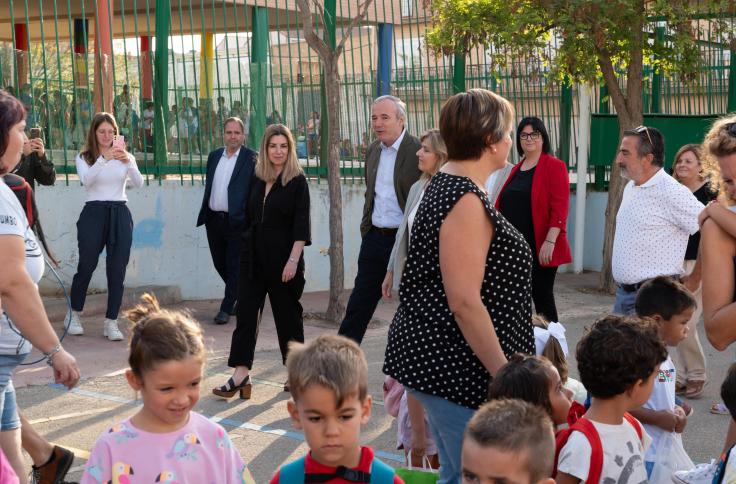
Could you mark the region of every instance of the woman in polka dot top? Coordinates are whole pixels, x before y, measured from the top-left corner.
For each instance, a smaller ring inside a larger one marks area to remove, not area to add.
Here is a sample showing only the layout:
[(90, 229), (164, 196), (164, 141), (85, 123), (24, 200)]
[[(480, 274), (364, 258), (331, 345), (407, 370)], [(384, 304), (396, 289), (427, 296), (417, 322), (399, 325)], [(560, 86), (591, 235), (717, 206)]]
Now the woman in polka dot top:
[(489, 175), (506, 161), (512, 142), (510, 137), (514, 114), (507, 100), (485, 89), (473, 89), (450, 97), (440, 113), (440, 130), (447, 147), (449, 160), (428, 186), (415, 216), (406, 264), (399, 288), (400, 305), (390, 327), (383, 371), (406, 387), (424, 406), (438, 446), (441, 465), (439, 484), (460, 481), (460, 453), (463, 431), (474, 410), (486, 401), (489, 380), (513, 353), (534, 353), (534, 340), (531, 319), (531, 279), (532, 253), (522, 235), (493, 208), (483, 187)]

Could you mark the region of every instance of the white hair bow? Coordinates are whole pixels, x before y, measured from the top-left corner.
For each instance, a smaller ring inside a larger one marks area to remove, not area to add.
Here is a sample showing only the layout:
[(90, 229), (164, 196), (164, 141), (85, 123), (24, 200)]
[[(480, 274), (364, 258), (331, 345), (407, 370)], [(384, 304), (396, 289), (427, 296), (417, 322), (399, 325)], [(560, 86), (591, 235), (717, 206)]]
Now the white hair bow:
[(566, 330), (562, 324), (557, 322), (550, 322), (547, 329), (538, 327), (534, 327), (535, 344), (536, 354), (541, 355), (542, 354), (550, 336), (554, 337), (559, 343), (566, 358), (568, 354), (568, 346), (565, 335)]

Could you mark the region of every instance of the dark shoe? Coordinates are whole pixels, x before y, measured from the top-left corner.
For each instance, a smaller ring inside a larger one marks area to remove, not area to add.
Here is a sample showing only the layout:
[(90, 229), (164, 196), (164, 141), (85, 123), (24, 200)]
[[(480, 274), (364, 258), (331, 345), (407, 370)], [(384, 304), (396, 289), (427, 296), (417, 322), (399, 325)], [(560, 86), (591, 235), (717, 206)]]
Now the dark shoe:
[(239, 391), (240, 395), (240, 399), (249, 400), (251, 396), (252, 385), (249, 374), (237, 386), (232, 377), (228, 379), (227, 383), (224, 385), (213, 389), (212, 391), (214, 395), (226, 398), (230, 398), (233, 396)]
[(230, 315), (227, 312), (223, 311), (219, 311), (215, 317), (214, 318), (214, 323), (220, 325), (225, 324), (229, 322)]
[(30, 477), (31, 484), (58, 484), (62, 482), (74, 460), (74, 453), (64, 448), (58, 446), (54, 446), (50, 459), (44, 464), (38, 467), (33, 464)]
[(286, 382), (283, 387), (283, 391), (285, 392), (289, 392), (290, 394), (290, 388), (288, 382)]
[(229, 314), (231, 315), (229, 316), (235, 316), (237, 313), (237, 301), (236, 301), (231, 310)]

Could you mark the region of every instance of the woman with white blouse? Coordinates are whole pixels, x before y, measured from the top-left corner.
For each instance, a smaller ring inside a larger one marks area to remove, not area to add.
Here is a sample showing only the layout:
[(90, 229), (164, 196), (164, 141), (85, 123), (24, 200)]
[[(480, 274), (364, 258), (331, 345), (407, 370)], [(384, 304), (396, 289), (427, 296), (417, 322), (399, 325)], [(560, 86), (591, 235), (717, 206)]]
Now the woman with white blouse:
[(125, 144), (112, 143), (119, 132), (117, 124), (112, 114), (102, 112), (95, 115), (92, 121), (85, 146), (76, 159), (77, 172), (87, 192), (87, 200), (77, 223), (79, 259), (77, 271), (73, 279), (71, 291), (71, 313), (67, 317), (69, 334), (80, 335), (85, 333), (78, 315), (83, 310), (88, 287), (102, 250), (106, 250), (106, 267), (108, 290), (106, 318), (104, 324), (103, 335), (111, 341), (123, 340), (123, 336), (118, 327), (117, 320), (122, 300), (125, 275), (132, 244), (133, 222), (127, 205), (126, 182), (137, 188), (143, 185), (143, 178), (132, 155), (125, 150)]

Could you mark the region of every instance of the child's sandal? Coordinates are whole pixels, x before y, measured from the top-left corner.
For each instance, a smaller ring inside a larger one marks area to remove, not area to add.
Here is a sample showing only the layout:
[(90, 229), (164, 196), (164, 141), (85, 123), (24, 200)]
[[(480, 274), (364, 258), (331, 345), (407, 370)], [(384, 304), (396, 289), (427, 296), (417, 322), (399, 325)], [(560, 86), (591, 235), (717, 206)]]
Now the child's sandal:
[(713, 403), (710, 409), (710, 413), (716, 414), (719, 415), (730, 415), (730, 413), (728, 409), (725, 405), (725, 404), (721, 402), (716, 402), (718, 403)]

